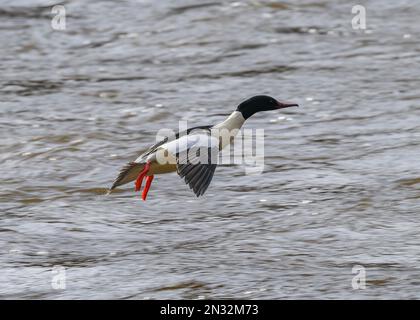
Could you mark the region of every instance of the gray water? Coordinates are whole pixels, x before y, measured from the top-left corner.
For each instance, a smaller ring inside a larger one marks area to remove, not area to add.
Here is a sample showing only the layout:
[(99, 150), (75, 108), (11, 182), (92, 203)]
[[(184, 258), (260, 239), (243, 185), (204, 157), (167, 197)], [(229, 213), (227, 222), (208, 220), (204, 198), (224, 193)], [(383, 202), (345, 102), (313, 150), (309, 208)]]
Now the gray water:
[[(420, 148), (420, 4), (416, 1), (357, 1), (367, 7), (367, 30), (352, 30), (352, 2), (319, 0), (291, 1), (161, 1), (141, 0), (111, 1), (65, 1), (67, 16), (65, 32), (51, 29), (51, 7), (55, 2), (28, 0), (24, 1), (1, 1), (0, 12), (0, 160), (0, 298), (51, 299), (171, 299), (234, 298), (257, 299), (344, 298), (349, 299), (420, 298)], [(147, 202), (143, 202), (130, 184), (105, 197), (118, 169), (155, 141), (155, 133), (162, 128), (177, 129), (179, 120), (187, 120), (190, 125), (218, 123), (243, 100), (255, 94), (266, 94), (300, 103), (301, 108), (258, 114), (248, 121), (245, 128), (265, 128), (265, 172), (259, 176), (246, 175), (242, 166), (220, 166), (206, 195), (198, 200), (176, 174), (156, 177)], [(352, 288), (353, 267), (359, 265), (366, 271), (366, 289)], [(56, 286), (54, 269), (65, 278), (65, 289)]]

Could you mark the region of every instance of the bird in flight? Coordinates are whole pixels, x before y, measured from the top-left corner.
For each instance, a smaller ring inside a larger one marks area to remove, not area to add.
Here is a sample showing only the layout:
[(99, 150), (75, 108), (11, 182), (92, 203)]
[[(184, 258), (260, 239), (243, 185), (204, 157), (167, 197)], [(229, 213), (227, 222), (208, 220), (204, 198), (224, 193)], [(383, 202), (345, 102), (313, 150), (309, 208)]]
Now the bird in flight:
[(248, 118), (258, 112), (276, 110), (299, 105), (291, 102), (279, 101), (269, 96), (259, 95), (242, 102), (232, 114), (220, 124), (194, 127), (178, 133), (171, 137), (166, 137), (152, 146), (135, 160), (125, 165), (120, 171), (111, 188), (110, 192), (117, 187), (135, 180), (135, 192), (140, 191), (144, 180), (146, 181), (142, 194), (142, 198), (145, 202), (155, 175), (176, 172), (194, 192), (197, 197), (202, 196), (209, 186), (217, 166), (218, 153), (224, 148), (232, 143), (234, 137)]

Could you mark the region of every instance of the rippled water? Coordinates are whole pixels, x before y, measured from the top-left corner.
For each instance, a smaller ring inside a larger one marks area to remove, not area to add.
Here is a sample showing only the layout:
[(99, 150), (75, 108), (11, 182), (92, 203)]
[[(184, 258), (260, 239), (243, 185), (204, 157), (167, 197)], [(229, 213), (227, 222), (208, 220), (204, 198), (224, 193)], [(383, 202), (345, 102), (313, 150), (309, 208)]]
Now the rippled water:
[[(53, 31), (50, 25), (52, 1), (1, 1), (0, 12), (0, 135), (1, 162), (0, 217), (0, 298), (85, 298), (265, 298), (420, 298), (420, 199), (420, 107), (420, 30), (418, 1), (366, 1), (367, 31), (351, 29), (352, 4), (347, 1), (218, 1), (67, 1), (67, 31)], [(259, 176), (245, 175), (242, 166), (219, 167), (206, 196), (197, 200), (176, 174), (158, 177), (145, 204), (129, 185), (109, 196), (104, 195), (121, 165), (134, 158), (155, 139), (155, 132), (162, 128), (177, 128), (179, 120), (188, 120), (191, 125), (219, 123), (244, 98), (263, 93), (298, 102), (302, 108), (255, 115), (245, 128), (265, 128), (265, 172)], [(352, 289), (352, 267), (361, 264), (366, 269), (366, 290)], [(53, 266), (65, 267), (66, 290), (52, 289)]]

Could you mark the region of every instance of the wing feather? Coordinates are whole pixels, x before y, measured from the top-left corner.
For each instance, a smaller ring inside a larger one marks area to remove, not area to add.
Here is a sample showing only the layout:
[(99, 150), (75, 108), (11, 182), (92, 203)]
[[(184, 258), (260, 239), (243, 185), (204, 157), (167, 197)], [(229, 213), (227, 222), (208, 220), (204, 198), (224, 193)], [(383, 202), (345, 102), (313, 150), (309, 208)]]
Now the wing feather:
[[(209, 143), (207, 144), (203, 144), (203, 140), (198, 139), (196, 144), (189, 145), (188, 149), (176, 154), (178, 162), (177, 167), (177, 171), (180, 177), (184, 179), (186, 183), (193, 191), (197, 197), (202, 196), (208, 188), (214, 175), (217, 165), (217, 157), (215, 158), (219, 151), (218, 144), (212, 143), (210, 139), (212, 139), (210, 130), (205, 132), (209, 139)], [(207, 154), (207, 159), (203, 159), (199, 156), (203, 155)], [(199, 160), (206, 160), (204, 164)], [(202, 130), (198, 134), (203, 135)], [(216, 159), (216, 163), (211, 163), (215, 161)], [(190, 134), (194, 135), (194, 132)]]

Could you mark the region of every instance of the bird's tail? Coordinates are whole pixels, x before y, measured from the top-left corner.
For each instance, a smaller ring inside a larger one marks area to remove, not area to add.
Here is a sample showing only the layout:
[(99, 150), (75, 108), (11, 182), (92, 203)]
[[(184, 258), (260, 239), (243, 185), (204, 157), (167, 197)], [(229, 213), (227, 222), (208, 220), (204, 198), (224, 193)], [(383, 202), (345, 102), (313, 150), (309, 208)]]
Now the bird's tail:
[(129, 162), (121, 169), (111, 188), (109, 189), (109, 193), (118, 186), (123, 185), (132, 181), (136, 180), (137, 177), (139, 173), (143, 168), (145, 164), (143, 163)]

